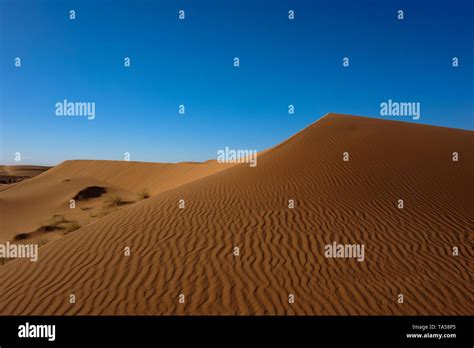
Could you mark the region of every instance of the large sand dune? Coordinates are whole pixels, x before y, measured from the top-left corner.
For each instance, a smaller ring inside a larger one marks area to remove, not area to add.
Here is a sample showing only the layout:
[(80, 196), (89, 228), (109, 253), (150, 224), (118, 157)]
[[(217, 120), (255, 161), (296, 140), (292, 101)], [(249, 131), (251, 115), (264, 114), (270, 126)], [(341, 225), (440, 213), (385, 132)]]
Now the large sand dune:
[[(86, 314), (213, 314), (237, 315), (290, 314), (313, 315), (374, 314), (470, 314), (474, 312), (472, 272), (473, 188), (473, 132), (406, 123), (330, 114), (291, 138), (260, 156), (255, 169), (243, 164), (187, 182), (160, 188), (154, 179), (139, 182), (155, 192), (155, 196), (124, 208), (40, 248), (39, 261), (15, 260), (0, 267), (0, 314)], [(324, 257), (324, 246), (334, 241), (341, 243), (360, 243), (365, 245), (365, 262), (352, 259), (329, 259)], [(137, 183), (127, 179), (139, 164), (127, 163), (127, 170), (109, 169), (109, 162), (102, 162), (103, 170), (118, 173), (109, 183), (130, 191), (137, 190)], [(452, 152), (459, 152), (459, 162), (452, 162)], [(288, 209), (288, 199), (295, 199), (295, 209)], [(404, 209), (397, 209), (397, 199), (404, 199)], [(453, 245), (459, 247), (459, 256), (452, 256)], [(76, 294), (77, 303), (69, 304), (69, 296)], [(404, 294), (404, 304), (397, 303), (398, 294)], [(131, 247), (131, 256), (124, 256), (123, 249)], [(185, 209), (179, 209), (179, 199), (185, 199)], [(350, 160), (343, 162), (343, 152), (349, 152)], [(234, 256), (233, 247), (240, 247), (240, 256)], [(185, 294), (185, 303), (179, 303), (179, 294)], [(294, 294), (294, 303), (288, 303), (288, 294)], [(99, 174), (94, 180), (106, 181)], [(47, 172), (62, 171), (61, 166)]]

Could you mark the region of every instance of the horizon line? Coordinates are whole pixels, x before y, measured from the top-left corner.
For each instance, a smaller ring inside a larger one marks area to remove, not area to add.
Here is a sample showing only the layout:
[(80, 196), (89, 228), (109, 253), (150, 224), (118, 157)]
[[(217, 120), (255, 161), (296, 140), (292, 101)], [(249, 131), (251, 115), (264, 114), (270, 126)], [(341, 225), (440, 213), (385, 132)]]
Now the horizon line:
[[(331, 116), (340, 116), (354, 118), (375, 120), (385, 122), (392, 122), (403, 123), (418, 126), (439, 128), (460, 131), (474, 132), (474, 130), (470, 129), (452, 127), (422, 123), (391, 119), (384, 118), (380, 117), (366, 116), (350, 114), (334, 112), (328, 112), (316, 120), (282, 141), (270, 147), (263, 150), (257, 150), (257, 154), (266, 152), (285, 143), (294, 137), (303, 132), (307, 129), (315, 125), (321, 120)], [(122, 162), (139, 163), (162, 164), (204, 164), (218, 159), (213, 157), (203, 161), (186, 161), (168, 162), (146, 161), (116, 160), (112, 159), (69, 158), (71, 159), (66, 159), (51, 165), (41, 164), (11, 164), (0, 162), (0, 166), (25, 166), (48, 167), (54, 167), (69, 161), (99, 161)], [(395, 117), (407, 117), (405, 116), (392, 116)]]

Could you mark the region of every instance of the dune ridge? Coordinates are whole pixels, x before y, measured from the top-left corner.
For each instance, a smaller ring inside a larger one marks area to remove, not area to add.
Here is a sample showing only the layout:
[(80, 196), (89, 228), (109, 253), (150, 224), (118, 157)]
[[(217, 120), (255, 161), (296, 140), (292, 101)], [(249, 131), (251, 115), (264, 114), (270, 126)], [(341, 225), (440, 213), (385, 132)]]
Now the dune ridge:
[[(472, 275), (472, 230), (474, 226), (472, 188), (473, 132), (336, 114), (329, 114), (289, 139), (261, 155), (255, 168), (243, 164), (161, 191), (154, 196), (117, 212), (40, 248), (40, 261), (16, 260), (0, 267), (0, 313), (23, 315), (154, 315), (162, 314), (245, 315), (468, 315), (474, 313)], [(345, 243), (364, 243), (366, 247), (365, 261), (326, 259), (323, 253), (323, 246), (334, 241)], [(460, 154), (460, 162), (453, 162), (451, 157), (454, 150)], [(70, 293), (76, 294), (77, 304), (68, 303)], [(450, 250), (458, 245), (460, 256), (453, 257)], [(288, 209), (288, 199), (295, 199), (295, 209)], [(405, 209), (397, 209), (397, 201), (404, 199)], [(131, 256), (123, 256), (124, 247), (131, 247)], [(404, 294), (404, 304), (398, 304), (396, 296)], [(295, 294), (295, 303), (288, 303), (288, 294)], [(349, 163), (342, 160), (343, 152), (349, 152)], [(187, 296), (184, 304), (178, 301), (179, 293)], [(240, 247), (240, 256), (232, 255), (235, 246)], [(178, 209), (181, 198), (185, 201), (185, 209)]]

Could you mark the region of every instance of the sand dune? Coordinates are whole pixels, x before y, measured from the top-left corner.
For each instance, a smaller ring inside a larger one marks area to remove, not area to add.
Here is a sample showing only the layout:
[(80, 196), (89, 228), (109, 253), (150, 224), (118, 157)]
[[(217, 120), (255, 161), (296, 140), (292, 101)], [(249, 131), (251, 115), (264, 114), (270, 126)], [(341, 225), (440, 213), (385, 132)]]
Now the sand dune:
[[(192, 181), (166, 185), (144, 177), (138, 185), (146, 184), (155, 194), (152, 198), (136, 203), (40, 248), (40, 260), (35, 263), (25, 260), (14, 260), (0, 267), (0, 314), (68, 314), (140, 314), (144, 315), (167, 314), (331, 315), (362, 314), (470, 314), (474, 313), (472, 273), (472, 240), (474, 202), (472, 193), (474, 132), (343, 115), (330, 114), (259, 157), (257, 168), (242, 164)], [(334, 241), (341, 243), (363, 243), (366, 248), (365, 261), (324, 258), (324, 246)], [(129, 163), (128, 174), (98, 174), (94, 178), (130, 191), (138, 189), (137, 182), (127, 179), (135, 169), (135, 164)], [(77, 163), (62, 179), (87, 170), (87, 165)], [(112, 172), (113, 163), (103, 161), (101, 173)], [(452, 152), (459, 152), (459, 162), (452, 162)], [(288, 209), (288, 199), (295, 199), (295, 209)], [(404, 209), (397, 209), (397, 199), (404, 199)], [(452, 256), (452, 246), (459, 246), (459, 256)], [(397, 294), (404, 294), (404, 304), (397, 303)], [(69, 304), (69, 296), (76, 294), (77, 303)], [(124, 256), (124, 247), (131, 247), (131, 256)], [(348, 152), (351, 160), (343, 162), (343, 152)], [(240, 256), (234, 256), (233, 247), (240, 247)], [(178, 201), (185, 200), (185, 209), (179, 209)], [(179, 294), (185, 294), (185, 303), (179, 303)], [(294, 303), (288, 303), (288, 294), (294, 294)], [(60, 166), (46, 173), (60, 172)], [(37, 180), (42, 176), (29, 180), (30, 186)]]
[(230, 167), (232, 165), (223, 165), (211, 160), (203, 163), (195, 162), (169, 163), (155, 163), (123, 161), (105, 161), (83, 160), (77, 160), (73, 161), (65, 161), (58, 166), (51, 169), (49, 174), (56, 176), (59, 179), (70, 179), (78, 177), (87, 177), (106, 182), (132, 192), (138, 192), (141, 190), (146, 190), (152, 195), (165, 191), (183, 184), (212, 174)]
[(13, 184), (21, 181), (27, 179), (34, 177), (44, 172), (51, 167), (43, 166), (21, 165), (5, 166), (7, 165), (0, 165), (0, 192), (6, 189), (14, 186)]
[[(41, 227), (52, 223), (53, 216), (84, 226), (110, 211), (104, 211), (103, 207), (112, 197), (117, 197), (126, 202), (134, 202), (139, 200), (139, 195), (145, 192), (150, 196), (225, 169), (232, 165), (222, 165), (213, 160), (203, 163), (182, 163), (172, 164), (114, 161), (75, 160), (64, 162), (41, 175), (15, 184), (10, 188), (0, 193), (0, 242), (13, 239), (18, 234), (30, 233)], [(79, 203), (76, 209), (70, 209), (69, 202), (78, 192), (90, 186), (98, 186), (107, 188), (107, 192), (102, 198)], [(14, 168), (3, 166), (4, 172), (24, 173), (34, 170), (33, 166)], [(50, 233), (43, 238), (49, 239)]]
[(13, 166), (0, 165), (0, 176), (16, 176), (33, 177), (40, 174), (47, 170), (51, 168), (47, 166), (22, 165), (11, 165)]

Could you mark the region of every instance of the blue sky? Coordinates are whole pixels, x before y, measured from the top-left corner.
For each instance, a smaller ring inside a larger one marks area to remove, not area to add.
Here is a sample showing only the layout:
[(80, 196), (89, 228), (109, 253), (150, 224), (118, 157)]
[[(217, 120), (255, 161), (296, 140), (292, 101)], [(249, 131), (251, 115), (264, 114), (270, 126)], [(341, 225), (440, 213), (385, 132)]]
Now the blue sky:
[[(421, 118), (417, 120), (393, 117), (389, 119), (467, 129), (474, 129), (474, 32), (474, 2), (467, 0), (432, 1), (328, 0), (218, 0), (106, 1), (0, 0), (0, 90), (1, 134), (0, 164), (14, 164), (14, 152), (21, 152), (23, 164), (56, 164), (67, 159), (123, 159), (123, 152), (131, 152), (131, 160), (164, 162), (201, 161), (216, 157), (217, 150), (225, 147), (262, 150), (279, 143), (329, 112), (334, 112), (380, 117), (380, 103), (389, 100), (421, 103)], [(63, 100), (96, 103), (96, 118), (90, 121), (83, 117), (55, 117), (55, 104)], [(123, 57), (131, 57), (131, 68), (123, 67)], [(350, 57), (350, 68), (342, 67), (342, 57)], [(404, 9), (404, 21), (397, 20), (397, 9)], [(14, 57), (22, 57), (21, 69), (14, 66)], [(186, 10), (186, 20), (178, 20), (179, 9)], [(233, 57), (240, 57), (241, 67), (233, 68)], [(452, 57), (459, 57), (459, 68), (451, 67)], [(179, 104), (186, 105), (186, 115), (178, 115)], [(288, 104), (295, 104), (295, 115), (288, 115)], [(71, 9), (76, 10), (76, 20), (70, 21), (68, 16)], [(289, 9), (295, 10), (295, 20), (288, 21)]]

